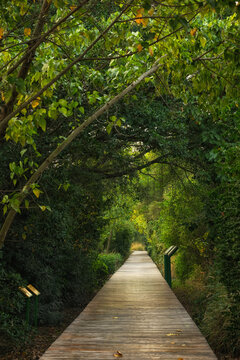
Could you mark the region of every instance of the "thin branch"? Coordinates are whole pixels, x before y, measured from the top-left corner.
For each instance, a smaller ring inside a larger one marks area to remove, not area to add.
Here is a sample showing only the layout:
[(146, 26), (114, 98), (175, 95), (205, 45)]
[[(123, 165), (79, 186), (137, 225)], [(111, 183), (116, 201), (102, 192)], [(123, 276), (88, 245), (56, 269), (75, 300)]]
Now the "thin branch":
[[(97, 110), (94, 114), (84, 121), (80, 126), (73, 130), (71, 134), (49, 155), (27, 182), (19, 194), (19, 205), (20, 205), (31, 189), (31, 185), (35, 183), (39, 179), (42, 174), (49, 166), (62, 151), (80, 134), (92, 123), (100, 116), (108, 110), (112, 106), (120, 100), (127, 94), (131, 91), (147, 77), (157, 71), (157, 70), (161, 65), (158, 60), (149, 71), (147, 71), (143, 74), (136, 80), (133, 82), (119, 94), (117, 95), (103, 106)], [(6, 236), (11, 225), (15, 217), (16, 213), (15, 209), (11, 209), (8, 213), (4, 223), (0, 231), (0, 249), (3, 247)]]
[[(36, 50), (38, 47), (46, 38), (48, 36), (52, 33), (63, 23), (71, 16), (80, 9), (82, 8), (82, 6), (86, 4), (89, 0), (84, 0), (74, 9), (70, 12), (64, 17), (57, 22), (54, 26), (41, 36), (37, 42), (30, 48), (28, 50), (20, 60), (8, 70), (7, 75), (9, 75), (16, 70), (19, 65), (28, 57), (31, 52)], [(3, 78), (0, 78), (0, 82), (2, 79)]]
[(57, 75), (47, 84), (41, 89), (27, 100), (20, 105), (17, 109), (13, 111), (4, 118), (2, 120), (0, 123), (0, 134), (2, 134), (6, 128), (9, 121), (11, 119), (30, 104), (34, 100), (41, 96), (44, 92), (56, 82), (64, 75), (76, 64), (85, 56), (87, 52), (89, 52), (99, 40), (103, 38), (106, 33), (114, 26), (116, 22), (128, 8), (130, 5), (134, 0), (131, 0), (129, 3), (121, 12), (111, 23), (93, 42), (89, 45), (87, 49), (72, 62), (64, 69)]

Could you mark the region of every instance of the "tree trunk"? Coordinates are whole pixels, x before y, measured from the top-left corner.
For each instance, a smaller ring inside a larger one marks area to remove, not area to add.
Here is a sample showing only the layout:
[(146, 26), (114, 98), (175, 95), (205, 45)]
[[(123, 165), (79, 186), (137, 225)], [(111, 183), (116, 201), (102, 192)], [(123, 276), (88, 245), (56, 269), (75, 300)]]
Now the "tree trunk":
[[(132, 90), (143, 80), (147, 77), (152, 75), (161, 65), (158, 60), (151, 69), (147, 71), (143, 74), (120, 93), (100, 108), (91, 116), (87, 119), (78, 127), (53, 151), (45, 160), (31, 177), (22, 189), (19, 195), (20, 205), (22, 202), (29, 192), (32, 184), (34, 184), (53, 161), (79, 134), (83, 132), (84, 129), (92, 123), (100, 116)], [(0, 249), (3, 247), (6, 236), (11, 225), (15, 217), (16, 213), (15, 209), (10, 209), (3, 225), (0, 231)]]

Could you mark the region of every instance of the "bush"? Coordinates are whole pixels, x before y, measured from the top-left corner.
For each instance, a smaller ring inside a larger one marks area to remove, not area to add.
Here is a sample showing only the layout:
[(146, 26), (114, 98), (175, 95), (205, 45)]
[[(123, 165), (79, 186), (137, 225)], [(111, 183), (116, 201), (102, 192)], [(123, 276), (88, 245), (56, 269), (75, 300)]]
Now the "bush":
[(110, 253), (108, 254), (99, 254), (98, 257), (95, 262), (93, 268), (96, 274), (97, 284), (97, 286), (102, 286), (104, 282), (108, 279), (108, 277), (116, 271), (120, 266), (123, 262), (122, 256), (118, 253)]
[(128, 222), (118, 223), (115, 229), (114, 236), (113, 240), (110, 247), (110, 250), (117, 253), (120, 253), (123, 258), (126, 258), (129, 254), (132, 241), (134, 234), (134, 229), (131, 223)]
[[(235, 357), (240, 355), (240, 330), (234, 326), (235, 320), (233, 317), (234, 312), (231, 310), (234, 306), (234, 300), (229, 296), (225, 286), (220, 283), (214, 284), (214, 288), (212, 284), (211, 296), (209, 296), (208, 303), (202, 324), (201, 328), (208, 340), (210, 344), (215, 350), (217, 352), (224, 354), (230, 354)], [(238, 312), (239, 310), (239, 303), (238, 305)]]
[(114, 273), (122, 264), (123, 263), (123, 259), (121, 255), (118, 253), (111, 253), (107, 254), (99, 254), (98, 257), (99, 260), (103, 261), (103, 263), (105, 263), (108, 269), (108, 273), (109, 275)]
[(9, 344), (20, 345), (22, 341), (26, 341), (27, 336), (29, 332), (30, 328), (24, 320), (25, 310), (26, 304), (26, 300), (24, 296), (18, 289), (19, 286), (24, 286), (25, 282), (24, 281), (19, 274), (10, 269), (6, 270), (3, 266), (3, 264), (0, 264), (0, 336), (1, 340), (0, 345), (0, 350), (4, 351), (3, 349), (5, 345), (9, 347)]

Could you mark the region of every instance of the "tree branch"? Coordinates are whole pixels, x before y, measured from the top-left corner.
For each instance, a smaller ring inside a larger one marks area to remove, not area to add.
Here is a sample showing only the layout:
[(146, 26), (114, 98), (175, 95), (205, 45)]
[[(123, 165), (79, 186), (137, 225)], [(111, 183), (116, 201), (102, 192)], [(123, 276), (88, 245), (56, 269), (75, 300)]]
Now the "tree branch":
[(85, 56), (88, 51), (92, 49), (95, 44), (112, 28), (117, 21), (122, 15), (129, 7), (130, 5), (134, 0), (130, 0), (123, 10), (121, 12), (111, 23), (94, 41), (90, 44), (86, 50), (73, 61), (47, 84), (41, 89), (27, 100), (20, 105), (17, 109), (11, 112), (11, 113), (4, 117), (0, 123), (0, 135), (4, 132), (10, 119), (11, 119), (30, 104), (34, 100), (41, 96), (44, 92), (56, 82), (64, 75), (76, 64)]
[[(89, 126), (92, 123), (100, 116), (132, 90), (139, 84), (147, 77), (153, 74), (161, 65), (159, 62), (160, 58), (152, 67), (151, 69), (147, 71), (143, 74), (136, 80), (132, 83), (119, 94), (100, 108), (91, 116), (87, 119), (78, 127), (53, 151), (45, 160), (27, 182), (19, 194), (20, 205), (24, 199), (28, 194), (31, 188), (31, 185), (34, 184), (53, 161), (79, 134), (83, 132), (85, 128)], [(10, 209), (3, 225), (0, 231), (0, 249), (3, 247), (6, 236), (11, 225), (15, 217), (16, 213), (15, 209)]]

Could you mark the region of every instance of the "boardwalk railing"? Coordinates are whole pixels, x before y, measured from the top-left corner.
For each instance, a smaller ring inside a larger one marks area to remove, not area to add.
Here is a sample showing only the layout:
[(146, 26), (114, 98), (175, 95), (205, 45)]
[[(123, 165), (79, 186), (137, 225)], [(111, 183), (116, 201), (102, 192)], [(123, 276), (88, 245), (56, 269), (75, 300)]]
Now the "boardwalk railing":
[(164, 271), (165, 279), (170, 287), (171, 287), (172, 283), (171, 282), (171, 256), (173, 256), (178, 249), (178, 247), (173, 245), (169, 248), (168, 248), (164, 254)]

